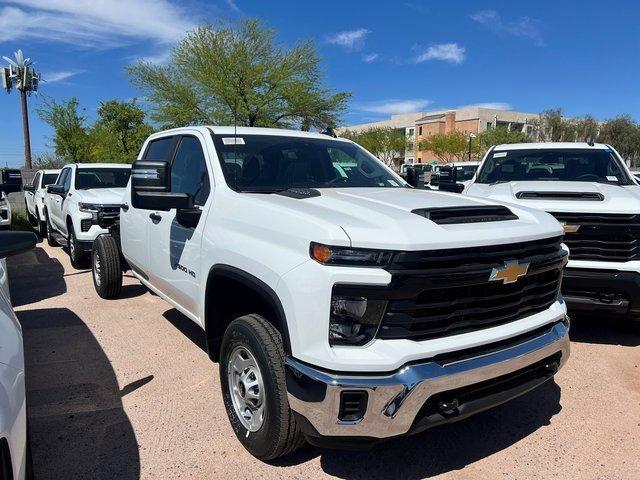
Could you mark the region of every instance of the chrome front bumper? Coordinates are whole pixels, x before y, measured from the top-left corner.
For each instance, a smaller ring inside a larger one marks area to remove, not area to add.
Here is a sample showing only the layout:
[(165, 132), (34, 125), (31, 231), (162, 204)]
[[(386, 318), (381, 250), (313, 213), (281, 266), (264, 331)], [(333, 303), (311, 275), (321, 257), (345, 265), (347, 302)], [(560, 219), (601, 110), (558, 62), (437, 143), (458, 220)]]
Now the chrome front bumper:
[[(553, 325), (538, 335), (500, 349), (449, 363), (432, 361), (407, 365), (395, 372), (382, 374), (341, 374), (322, 371), (289, 357), (285, 359), (289, 403), (293, 411), (304, 418), (312, 428), (312, 433), (303, 427), (308, 435), (324, 437), (364, 437), (374, 439), (381, 439), (415, 432), (417, 419), (425, 402), (435, 395), (444, 392), (454, 392), (458, 389), (512, 374), (559, 354), (559, 358), (554, 366), (560, 368), (568, 360), (570, 349), (568, 320)], [(520, 388), (494, 393), (484, 403), (480, 402), (444, 415), (444, 421), (453, 421), (504, 402), (530, 390), (550, 378), (557, 368), (538, 380), (530, 380)], [(368, 398), (364, 415), (356, 421), (340, 421), (339, 416), (342, 391), (367, 391)]]

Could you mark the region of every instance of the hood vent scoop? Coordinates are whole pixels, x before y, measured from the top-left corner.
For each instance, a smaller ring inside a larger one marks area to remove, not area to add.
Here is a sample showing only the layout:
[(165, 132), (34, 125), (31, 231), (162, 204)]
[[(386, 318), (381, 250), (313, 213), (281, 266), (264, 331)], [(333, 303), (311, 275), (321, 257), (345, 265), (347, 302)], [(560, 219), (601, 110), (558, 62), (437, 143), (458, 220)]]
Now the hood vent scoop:
[(437, 224), (443, 225), (452, 224), (478, 223), (514, 220), (519, 219), (511, 210), (503, 206), (465, 206), (463, 207), (453, 207), (414, 209), (412, 213), (423, 216)]
[(521, 199), (556, 200), (567, 200), (590, 201), (603, 201), (604, 197), (601, 193), (593, 192), (563, 192), (541, 191), (521, 191), (516, 194), (516, 198)]
[(311, 188), (294, 187), (286, 190), (278, 191), (277, 194), (288, 197), (298, 199), (314, 198), (315, 197), (321, 196), (321, 194), (318, 190)]

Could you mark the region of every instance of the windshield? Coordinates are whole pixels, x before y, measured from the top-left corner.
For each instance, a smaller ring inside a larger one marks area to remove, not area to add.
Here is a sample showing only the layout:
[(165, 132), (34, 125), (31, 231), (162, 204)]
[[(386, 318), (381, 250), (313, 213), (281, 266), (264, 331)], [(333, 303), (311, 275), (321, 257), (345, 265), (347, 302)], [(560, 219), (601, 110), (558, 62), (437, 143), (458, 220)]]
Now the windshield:
[(75, 184), (75, 188), (79, 190), (106, 188), (122, 188), (126, 187), (131, 171), (129, 168), (79, 168), (76, 173)]
[(391, 188), (403, 186), (400, 180), (383, 167), (381, 163), (360, 147), (352, 143), (337, 140), (263, 135), (212, 135), (227, 184), (234, 190), (244, 192), (271, 192), (297, 188), (387, 187)]
[(528, 149), (524, 150), (492, 151), (487, 157), (477, 178), (477, 183), (496, 183), (516, 181), (576, 181), (610, 183), (628, 185), (633, 183), (612, 150), (594, 149)]
[(45, 173), (43, 176), (42, 182), (42, 187), (44, 187), (50, 184), (55, 184), (58, 176), (58, 173)]

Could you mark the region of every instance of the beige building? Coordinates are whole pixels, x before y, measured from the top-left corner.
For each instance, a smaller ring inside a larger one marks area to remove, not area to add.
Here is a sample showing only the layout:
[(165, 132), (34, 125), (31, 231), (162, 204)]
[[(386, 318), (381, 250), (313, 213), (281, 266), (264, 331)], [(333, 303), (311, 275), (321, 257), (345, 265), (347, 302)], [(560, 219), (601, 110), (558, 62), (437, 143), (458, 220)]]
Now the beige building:
[(445, 110), (394, 115), (390, 119), (377, 122), (354, 125), (342, 128), (342, 130), (361, 131), (373, 127), (389, 127), (403, 129), (410, 140), (413, 150), (398, 154), (398, 161), (406, 163), (430, 163), (439, 161), (431, 152), (418, 150), (420, 142), (435, 134), (445, 134), (454, 131), (459, 131), (467, 135), (476, 135), (489, 129), (498, 127), (521, 131), (531, 135), (535, 133), (536, 125), (540, 118), (539, 114), (479, 107), (469, 107), (455, 110)]

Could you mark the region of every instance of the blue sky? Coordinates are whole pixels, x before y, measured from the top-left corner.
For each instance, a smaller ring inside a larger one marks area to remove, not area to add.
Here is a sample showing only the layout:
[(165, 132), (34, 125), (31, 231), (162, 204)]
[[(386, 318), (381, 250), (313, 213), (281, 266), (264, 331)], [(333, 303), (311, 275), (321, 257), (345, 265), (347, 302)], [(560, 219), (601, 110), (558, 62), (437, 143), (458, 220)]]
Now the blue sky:
[[(602, 120), (625, 112), (640, 120), (640, 27), (640, 3), (630, 0), (611, 2), (542, 0), (535, 2), (505, 1), (486, 2), (470, 1), (343, 1), (169, 0), (0, 0), (0, 55), (11, 55), (18, 47), (34, 60), (48, 82), (42, 84), (42, 93), (61, 100), (77, 95), (91, 120), (100, 102), (111, 98), (126, 99), (141, 95), (128, 83), (123, 68), (139, 57), (162, 63), (170, 47), (198, 23), (257, 17), (276, 29), (284, 46), (302, 39), (314, 39), (323, 61), (328, 86), (353, 93), (346, 123), (372, 121), (397, 113), (487, 103), (532, 113), (559, 106), (570, 116), (590, 113)], [(0, 131), (0, 164), (22, 164), (22, 135), (18, 94), (0, 95), (3, 127)], [(33, 153), (50, 150), (50, 130), (33, 112), (39, 97), (30, 97)]]

